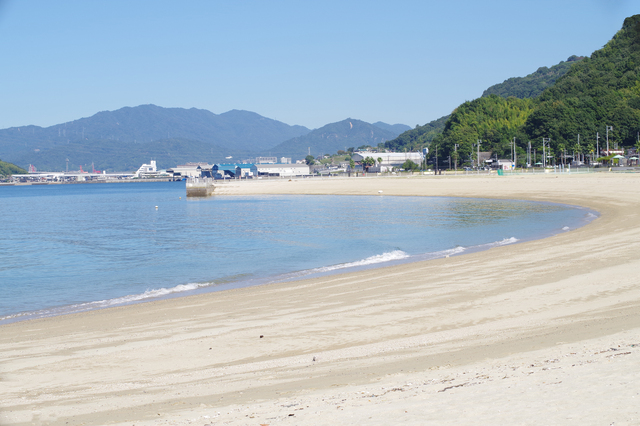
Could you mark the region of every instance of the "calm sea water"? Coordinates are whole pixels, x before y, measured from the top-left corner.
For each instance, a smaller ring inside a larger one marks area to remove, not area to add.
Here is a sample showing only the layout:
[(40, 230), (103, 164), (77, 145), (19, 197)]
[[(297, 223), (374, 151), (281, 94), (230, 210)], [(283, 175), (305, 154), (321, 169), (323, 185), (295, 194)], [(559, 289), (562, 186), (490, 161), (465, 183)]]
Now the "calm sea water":
[(217, 196), (196, 200), (186, 199), (184, 183), (155, 183), (27, 186), (0, 187), (2, 246), (0, 250), (0, 322), (78, 311), (198, 291), (210, 291), (359, 268), (426, 259), (556, 234), (583, 225), (595, 216), (592, 212), (569, 206), (540, 203), (473, 199), (373, 196)]

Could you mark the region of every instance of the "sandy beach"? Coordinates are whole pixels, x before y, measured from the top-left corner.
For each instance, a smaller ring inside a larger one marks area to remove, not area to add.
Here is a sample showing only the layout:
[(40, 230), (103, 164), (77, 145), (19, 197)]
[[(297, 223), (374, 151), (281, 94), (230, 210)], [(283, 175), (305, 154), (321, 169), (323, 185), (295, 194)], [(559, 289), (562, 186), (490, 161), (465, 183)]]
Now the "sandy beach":
[(588, 207), (600, 212), (600, 217), (584, 227), (551, 237), (459, 256), (296, 281), (146, 303), (77, 314), (0, 325), (0, 425), (260, 425), (521, 424), (640, 425), (640, 174), (595, 173), (498, 176), (419, 176), (409, 177), (252, 181), (226, 184), (217, 189), (218, 196), (258, 194), (315, 194), (447, 196), (551, 201)]

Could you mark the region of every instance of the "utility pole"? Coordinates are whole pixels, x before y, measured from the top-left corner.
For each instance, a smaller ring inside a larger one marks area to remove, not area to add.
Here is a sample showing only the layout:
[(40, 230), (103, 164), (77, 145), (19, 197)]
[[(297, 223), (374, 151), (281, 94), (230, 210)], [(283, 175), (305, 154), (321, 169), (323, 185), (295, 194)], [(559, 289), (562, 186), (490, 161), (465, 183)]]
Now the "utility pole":
[(454, 144), (454, 149), (455, 153), (454, 158), (455, 173), (457, 174), (457, 149), (459, 145), (460, 144)]
[(612, 132), (613, 128), (612, 126), (606, 126), (606, 134), (607, 152), (607, 156), (610, 155), (609, 148), (609, 143), (608, 134), (611, 129)]
[(600, 155), (599, 146), (599, 134), (597, 131), (596, 138), (596, 157), (597, 159)]
[[(511, 154), (510, 159), (512, 162), (512, 164), (514, 160), (513, 153), (513, 142), (510, 142)], [(515, 142), (515, 138), (514, 136), (514, 140)]]
[(480, 146), (482, 142), (479, 138), (477, 141), (477, 164), (478, 170), (479, 172), (480, 165), (480, 161), (479, 152)]
[(512, 157), (513, 163), (513, 168), (515, 171), (517, 157), (516, 146), (516, 139), (514, 136), (513, 141), (513, 159)]
[(547, 154), (548, 152), (545, 147), (545, 144), (549, 145), (550, 141), (550, 138), (542, 138), (543, 140), (543, 167), (546, 168), (547, 164)]

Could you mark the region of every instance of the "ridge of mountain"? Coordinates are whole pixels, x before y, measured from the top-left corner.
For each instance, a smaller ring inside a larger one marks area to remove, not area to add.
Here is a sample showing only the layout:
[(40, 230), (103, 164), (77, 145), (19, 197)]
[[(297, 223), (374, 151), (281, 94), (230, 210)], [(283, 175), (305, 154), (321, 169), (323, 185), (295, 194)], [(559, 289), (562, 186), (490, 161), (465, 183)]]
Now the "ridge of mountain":
[(583, 56), (572, 55), (565, 61), (563, 61), (549, 68), (545, 66), (539, 68), (534, 72), (524, 77), (513, 77), (506, 80), (502, 83), (496, 84), (488, 88), (483, 92), (482, 97), (486, 97), (493, 94), (506, 98), (512, 96), (522, 99), (538, 97), (547, 88), (552, 86), (558, 79), (568, 72), (573, 64), (584, 59)]
[(395, 135), (399, 135), (406, 131), (411, 130), (411, 127), (407, 125), (403, 124), (393, 124), (393, 125), (378, 121), (379, 122), (371, 123), (371, 124), (384, 130), (386, 130), (397, 134)]
[[(153, 147), (157, 142), (170, 139), (198, 141), (203, 154), (218, 152), (217, 160), (229, 155), (240, 156), (248, 152), (259, 152), (290, 138), (306, 134), (311, 130), (299, 125), (291, 126), (249, 111), (233, 110), (218, 115), (203, 109), (165, 108), (154, 105), (141, 105), (136, 107), (124, 107), (114, 111), (101, 111), (89, 117), (47, 127), (30, 125), (0, 130), (0, 156), (9, 161), (25, 166), (35, 164), (38, 168), (53, 167), (49, 170), (60, 170), (66, 165), (65, 161), (54, 163), (43, 161), (49, 153), (56, 157), (69, 158), (71, 166), (88, 165), (80, 158), (93, 157), (92, 161), (105, 160), (106, 170), (123, 170), (126, 164), (121, 161), (108, 162), (116, 158), (124, 158), (129, 150), (134, 154), (141, 150), (135, 145), (144, 144), (150, 156), (158, 157), (159, 167), (168, 167), (176, 164), (164, 164), (159, 158), (163, 156), (162, 146)], [(111, 150), (105, 151), (100, 145), (108, 146)]]
[(305, 135), (292, 138), (283, 142), (268, 150), (263, 152), (264, 155), (292, 157), (294, 159), (300, 159), (310, 154), (315, 157), (326, 154), (332, 154), (340, 150), (346, 150), (350, 147), (356, 148), (364, 145), (368, 145), (373, 147), (395, 137), (397, 133), (386, 130), (377, 126), (357, 119), (348, 118), (341, 121), (328, 124)]
[[(492, 95), (496, 95), (503, 98), (514, 97), (521, 99), (537, 98), (548, 88), (552, 87), (556, 81), (567, 73), (573, 65), (585, 59), (585, 57), (574, 55), (549, 68), (541, 67), (534, 72), (524, 77), (512, 77), (499, 84), (492, 85), (483, 92), (481, 98), (486, 98)], [(432, 142), (437, 136), (442, 134), (445, 128), (445, 124), (452, 114), (449, 114), (412, 129), (406, 131), (395, 138), (385, 143), (385, 147), (389, 149), (400, 150), (404, 149), (413, 150), (419, 149), (423, 146)]]

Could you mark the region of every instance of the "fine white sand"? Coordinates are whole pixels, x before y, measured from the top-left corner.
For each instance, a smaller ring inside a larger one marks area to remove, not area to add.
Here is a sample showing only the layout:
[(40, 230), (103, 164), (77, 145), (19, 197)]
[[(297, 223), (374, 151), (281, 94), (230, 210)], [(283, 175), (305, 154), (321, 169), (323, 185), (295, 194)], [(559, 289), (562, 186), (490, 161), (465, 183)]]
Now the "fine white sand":
[(217, 189), (218, 197), (236, 194), (336, 194), (450, 196), (542, 200), (585, 206), (602, 213), (591, 225), (544, 239), (448, 258), (297, 281), (147, 303), (0, 326), (0, 425), (58, 424), (63, 425), (193, 425), (442, 424), (549, 424), (640, 425), (640, 178), (632, 174), (597, 173), (588, 175), (444, 176), (258, 181), (225, 184)]

